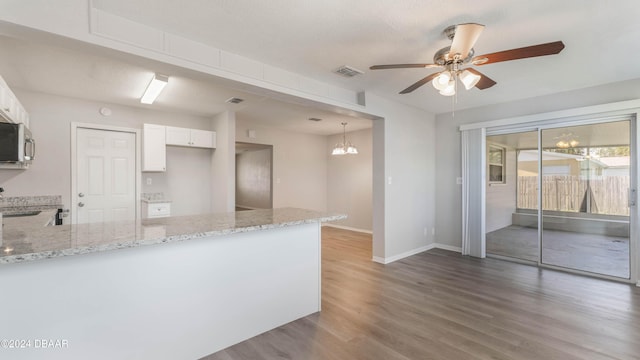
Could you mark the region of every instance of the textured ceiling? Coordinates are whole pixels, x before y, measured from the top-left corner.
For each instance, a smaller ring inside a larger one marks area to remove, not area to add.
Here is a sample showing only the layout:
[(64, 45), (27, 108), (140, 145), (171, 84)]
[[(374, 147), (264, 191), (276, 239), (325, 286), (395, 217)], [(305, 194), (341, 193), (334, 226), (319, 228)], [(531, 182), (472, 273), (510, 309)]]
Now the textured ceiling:
[[(161, 111), (178, 112), (207, 117), (228, 110), (236, 111), (238, 118), (261, 122), (268, 126), (289, 131), (322, 135), (329, 135), (343, 132), (341, 122), (348, 122), (348, 131), (371, 128), (371, 120), (340, 115), (333, 112), (275, 100), (263, 95), (235, 89), (214, 79), (195, 72), (122, 54), (115, 54), (110, 52), (106, 55), (92, 48), (56, 46), (4, 36), (0, 36), (0, 73), (11, 87), (15, 88), (95, 101), (147, 108)], [(153, 105), (140, 104), (139, 99), (153, 75), (153, 70), (172, 75), (169, 79), (170, 85), (165, 88)], [(237, 105), (224, 102), (231, 97), (241, 98), (245, 101)], [(308, 117), (321, 118), (321, 122), (308, 121)]]
[[(371, 92), (439, 114), (451, 111), (454, 101), (458, 110), (529, 98), (619, 81), (640, 78), (640, 66), (636, 63), (640, 56), (640, 7), (637, 0), (602, 1), (598, 0), (528, 1), (498, 0), (423, 0), (419, 1), (361, 0), (276, 0), (272, 1), (240, 0), (93, 0), (91, 4), (102, 10), (240, 55), (350, 90)], [(155, 70), (171, 74), (170, 85), (151, 108), (207, 116), (229, 109), (237, 110), (239, 117), (260, 121), (287, 130), (320, 134), (335, 134), (341, 131), (340, 121), (349, 121), (348, 131), (371, 127), (371, 121), (339, 115), (329, 111), (273, 99), (270, 94), (189, 70), (68, 40), (52, 41), (36, 37), (20, 40), (4, 36), (0, 40), (0, 72), (10, 85), (25, 89), (139, 107), (139, 97)], [(484, 90), (460, 91), (456, 99), (440, 96), (429, 84), (405, 96), (396, 93), (433, 71), (428, 69), (367, 70), (373, 64), (431, 62), (435, 51), (450, 44), (441, 31), (450, 24), (476, 22), (487, 25), (475, 46), (476, 55), (553, 41), (562, 40), (567, 47), (558, 55), (486, 65), (477, 68), (497, 82), (497, 86)], [(354, 78), (345, 78), (332, 72), (341, 65), (349, 65), (366, 72)], [(230, 105), (223, 102), (233, 95), (248, 100), (239, 105)], [(308, 121), (309, 117), (323, 118), (319, 124)]]
[[(476, 55), (560, 40), (567, 45), (560, 55), (487, 65), (477, 68), (499, 83), (488, 90), (460, 91), (455, 108), (463, 109), (533, 97), (640, 77), (640, 67), (636, 64), (640, 51), (640, 7), (637, 0), (619, 0), (614, 2), (597, 0), (551, 0), (529, 1), (497, 0), (423, 0), (419, 1), (361, 0), (327, 0), (319, 1), (283, 0), (267, 1), (245, 0), (190, 0), (186, 1), (152, 0), (93, 0), (94, 6), (108, 12), (205, 43), (247, 57), (357, 91), (368, 90), (437, 113), (450, 111), (453, 100), (440, 96), (432, 87), (426, 86), (408, 95), (397, 95), (399, 91), (433, 71), (428, 69), (412, 69), (369, 71), (368, 67), (375, 64), (423, 62), (431, 62), (435, 51), (450, 44), (441, 33), (449, 25), (467, 22), (483, 23), (486, 27), (475, 47)], [(344, 64), (366, 71), (361, 77), (348, 79), (333, 74), (332, 70)]]

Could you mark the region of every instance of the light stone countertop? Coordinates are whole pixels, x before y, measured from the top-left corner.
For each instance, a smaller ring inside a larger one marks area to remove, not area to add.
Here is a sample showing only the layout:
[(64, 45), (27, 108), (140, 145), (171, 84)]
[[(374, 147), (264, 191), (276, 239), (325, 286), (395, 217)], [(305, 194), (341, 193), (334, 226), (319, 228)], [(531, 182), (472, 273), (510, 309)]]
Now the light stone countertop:
[(44, 226), (56, 212), (47, 210), (35, 216), (2, 219), (4, 224), (1, 234), (0, 247), (0, 264), (7, 264), (51, 258), (76, 255), (156, 244), (176, 242), (206, 237), (227, 235), (237, 233), (279, 228), (310, 223), (325, 222), (345, 219), (347, 215), (337, 214), (330, 214), (309, 210), (294, 208), (279, 208), (281, 209), (254, 210), (215, 214), (167, 217), (135, 221), (72, 225)]
[(142, 199), (140, 200), (144, 203), (156, 204), (154, 203), (172, 203), (172, 201), (171, 200), (159, 199)]
[(147, 203), (171, 203), (172, 201), (165, 198), (165, 197), (164, 193), (160, 192), (156, 192), (154, 193), (142, 193), (141, 196), (141, 201)]

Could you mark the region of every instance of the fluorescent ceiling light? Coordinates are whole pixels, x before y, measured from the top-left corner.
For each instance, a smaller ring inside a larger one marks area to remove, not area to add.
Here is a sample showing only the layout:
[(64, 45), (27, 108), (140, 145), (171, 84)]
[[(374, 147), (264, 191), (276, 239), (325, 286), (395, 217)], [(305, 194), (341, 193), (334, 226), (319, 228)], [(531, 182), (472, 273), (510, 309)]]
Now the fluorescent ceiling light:
[(154, 102), (168, 82), (168, 76), (163, 75), (155, 73), (145, 92), (140, 100), (141, 103), (146, 104), (151, 104)]

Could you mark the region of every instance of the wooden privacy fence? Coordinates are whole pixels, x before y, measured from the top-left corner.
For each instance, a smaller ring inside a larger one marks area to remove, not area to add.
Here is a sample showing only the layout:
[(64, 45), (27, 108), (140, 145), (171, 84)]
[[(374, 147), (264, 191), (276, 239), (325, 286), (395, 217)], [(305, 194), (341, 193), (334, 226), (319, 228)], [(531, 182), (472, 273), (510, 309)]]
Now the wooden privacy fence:
[[(579, 176), (563, 175), (542, 176), (542, 200), (543, 210), (575, 212), (579, 212), (584, 200), (588, 184), (591, 188), (590, 203), (590, 213), (614, 215), (629, 215), (628, 199), (630, 180), (629, 176), (597, 176), (587, 180)], [(538, 181), (537, 176), (519, 176), (517, 186), (517, 207), (527, 209), (538, 209), (537, 191)]]

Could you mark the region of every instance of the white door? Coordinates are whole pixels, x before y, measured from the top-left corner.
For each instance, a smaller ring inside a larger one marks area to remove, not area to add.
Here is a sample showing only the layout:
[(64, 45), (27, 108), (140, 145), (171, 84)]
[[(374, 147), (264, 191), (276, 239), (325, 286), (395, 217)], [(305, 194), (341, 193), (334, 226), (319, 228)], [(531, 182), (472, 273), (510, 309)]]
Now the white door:
[(76, 192), (73, 197), (76, 201), (73, 206), (77, 223), (88, 223), (130, 220), (136, 220), (136, 135), (133, 133), (82, 128), (78, 128), (76, 139)]

